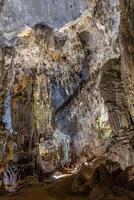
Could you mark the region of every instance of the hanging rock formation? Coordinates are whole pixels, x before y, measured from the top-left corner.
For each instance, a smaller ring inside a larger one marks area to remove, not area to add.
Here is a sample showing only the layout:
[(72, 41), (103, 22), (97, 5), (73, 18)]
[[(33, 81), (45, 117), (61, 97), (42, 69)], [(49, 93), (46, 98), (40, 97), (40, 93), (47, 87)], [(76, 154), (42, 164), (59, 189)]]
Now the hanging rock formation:
[(134, 154), (133, 89), (133, 12), (134, 6), (131, 0), (127, 2), (124, 0), (95, 0), (64, 1), (56, 0), (52, 1), (42, 0), (38, 1), (6, 0), (0, 2), (0, 73), (0, 163), (0, 167), (6, 185), (14, 185), (18, 179), (22, 179), (29, 175), (37, 174), (40, 182), (46, 176), (55, 172), (55, 170), (70, 166), (73, 168), (85, 162), (89, 162), (96, 158), (103, 156), (119, 163), (123, 169), (134, 164)]

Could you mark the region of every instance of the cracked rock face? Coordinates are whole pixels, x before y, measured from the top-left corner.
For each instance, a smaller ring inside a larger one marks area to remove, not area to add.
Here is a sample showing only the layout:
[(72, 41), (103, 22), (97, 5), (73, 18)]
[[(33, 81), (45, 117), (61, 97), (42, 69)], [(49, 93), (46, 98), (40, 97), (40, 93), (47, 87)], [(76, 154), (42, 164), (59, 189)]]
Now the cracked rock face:
[[(117, 0), (105, 0), (61, 1), (31, 1), (25, 2), (15, 0), (11, 2), (5, 0), (1, 4), (1, 27), (0, 72), (0, 147), (2, 151), (0, 158), (6, 163), (10, 160), (10, 170), (14, 170), (13, 166), (17, 166), (17, 174), (21, 173), (21, 178), (27, 176), (30, 170), (33, 169), (33, 173), (37, 173), (40, 181), (47, 174), (51, 174), (58, 168), (71, 165), (72, 168), (84, 162), (90, 161), (103, 155), (107, 158), (111, 159), (120, 163), (122, 168), (133, 165), (134, 163), (134, 147), (133, 99), (133, 47), (128, 39), (130, 36), (133, 42), (133, 20), (132, 16), (133, 12), (133, 4), (127, 5)], [(23, 162), (29, 165), (22, 174), (19, 167)], [(5, 171), (6, 183), (14, 184), (14, 178), (11, 182), (7, 177), (8, 167)], [(128, 19), (130, 22), (126, 29), (126, 22)], [(127, 9), (130, 14), (125, 13)]]
[(87, 7), (87, 5), (88, 1), (86, 0), (52, 0), (53, 1), (45, 0), (29, 0), (31, 1), (23, 0), (15, 0), (11, 1), (9, 0), (5, 0), (1, 2), (2, 9), (1, 7), (0, 28), (0, 29), (3, 33), (5, 39), (7, 40), (11, 40), (17, 33), (19, 31), (27, 26), (34, 26), (35, 24), (42, 23), (46, 24), (53, 27), (54, 28), (59, 28), (63, 26), (67, 23), (71, 21), (76, 19), (84, 12)]

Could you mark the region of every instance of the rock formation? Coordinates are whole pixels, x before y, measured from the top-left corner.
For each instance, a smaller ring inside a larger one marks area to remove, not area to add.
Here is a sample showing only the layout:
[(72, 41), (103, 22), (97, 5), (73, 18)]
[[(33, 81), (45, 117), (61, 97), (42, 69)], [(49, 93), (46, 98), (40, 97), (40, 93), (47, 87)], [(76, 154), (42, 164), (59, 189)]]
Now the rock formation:
[(88, 194), (90, 200), (99, 199), (128, 199), (133, 199), (134, 195), (134, 179), (133, 172), (134, 168), (129, 167), (124, 171), (121, 169), (119, 163), (110, 161), (111, 160), (106, 160), (102, 157), (98, 158), (100, 159), (96, 159), (92, 162), (91, 162), (89, 166), (83, 166), (80, 171), (75, 178), (72, 185), (72, 192), (78, 194)]
[(70, 167), (74, 169), (85, 162), (89, 163), (96, 158), (103, 156), (107, 159), (118, 162), (123, 170), (127, 167), (134, 165), (134, 140), (133, 71), (133, 50), (134, 52), (133, 44), (134, 34), (133, 15), (134, 5), (132, 0), (127, 1), (123, 0), (70, 0), (66, 1), (56, 0), (51, 1), (45, 0), (36, 1), (36, 0), (27, 1), (17, 0), (0, 0), (0, 7), (0, 103), (0, 169), (5, 185), (14, 185), (17, 181), (30, 175), (34, 175), (38, 176), (39, 181), (43, 181), (45, 177), (52, 174), (58, 169), (62, 169), (66, 167)]

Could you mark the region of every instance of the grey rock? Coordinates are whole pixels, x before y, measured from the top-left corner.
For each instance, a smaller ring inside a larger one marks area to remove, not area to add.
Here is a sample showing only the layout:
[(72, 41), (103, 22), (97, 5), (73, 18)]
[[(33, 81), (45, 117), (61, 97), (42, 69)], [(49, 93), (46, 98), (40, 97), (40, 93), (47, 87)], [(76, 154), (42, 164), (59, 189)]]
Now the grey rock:
[(82, 13), (86, 8), (86, 1), (84, 0), (67, 0), (69, 1), (63, 0), (28, 0), (30, 1), (24, 0), (5, 0), (4, 3), (3, 7), (1, 9), (0, 25), (0, 29), (5, 33), (16, 32), (26, 26), (32, 26), (34, 25), (42, 22), (47, 24), (55, 28), (59, 28), (61, 27), (72, 20), (74, 20), (82, 14)]
[(9, 130), (10, 133), (14, 132), (13, 131), (11, 119), (11, 94), (9, 93), (6, 98), (5, 105), (4, 104), (5, 109), (5, 113), (3, 117), (3, 123), (4, 123), (7, 130)]

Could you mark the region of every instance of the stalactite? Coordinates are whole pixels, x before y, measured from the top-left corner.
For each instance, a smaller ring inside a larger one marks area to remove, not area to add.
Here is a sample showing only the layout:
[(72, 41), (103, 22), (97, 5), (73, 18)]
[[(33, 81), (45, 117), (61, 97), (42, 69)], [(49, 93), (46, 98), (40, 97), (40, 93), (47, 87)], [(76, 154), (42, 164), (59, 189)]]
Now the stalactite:
[(13, 133), (12, 123), (11, 114), (11, 94), (9, 93), (6, 98), (5, 103), (5, 107), (4, 105), (5, 109), (5, 113), (3, 117), (3, 123), (5, 124), (5, 128), (8, 130), (9, 130), (10, 133)]

